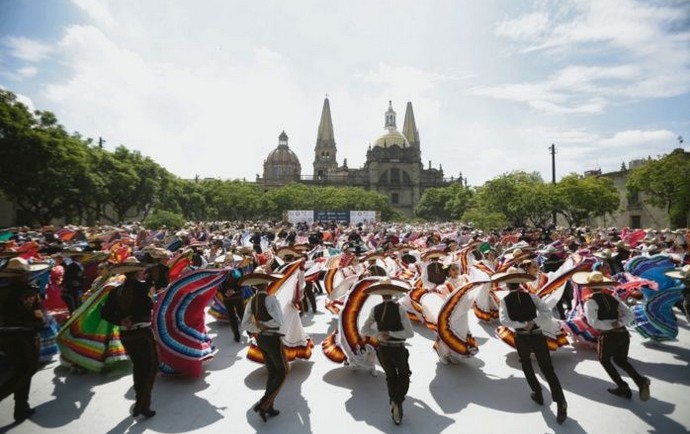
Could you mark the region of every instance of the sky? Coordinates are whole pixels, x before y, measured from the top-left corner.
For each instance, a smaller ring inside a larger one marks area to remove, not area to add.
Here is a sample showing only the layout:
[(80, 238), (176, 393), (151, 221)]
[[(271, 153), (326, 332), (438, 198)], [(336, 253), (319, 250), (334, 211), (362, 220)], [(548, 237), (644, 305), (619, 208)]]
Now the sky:
[(615, 171), (632, 160), (665, 154), (680, 146), (679, 137), (690, 137), (690, 1), (684, 0), (435, 1), (389, 0), (318, 1), (154, 0), (4, 0), (0, 2), (0, 87), (14, 92), (33, 109), (52, 111), (68, 131), (96, 139), (101, 136), (110, 151), (120, 145), (139, 151), (182, 178), (255, 179), (283, 129), (301, 163), (303, 175), (312, 175), (317, 129), (325, 96), (329, 96), (339, 164), (355, 168), (363, 166), (369, 145), (384, 132), (384, 114), (391, 100), (401, 129), (406, 102), (412, 101), (421, 143), (423, 165), (442, 168), (446, 177), (462, 175), (474, 186), (512, 170), (538, 171), (546, 181), (551, 180), (550, 144), (556, 145), (556, 178), (589, 170)]

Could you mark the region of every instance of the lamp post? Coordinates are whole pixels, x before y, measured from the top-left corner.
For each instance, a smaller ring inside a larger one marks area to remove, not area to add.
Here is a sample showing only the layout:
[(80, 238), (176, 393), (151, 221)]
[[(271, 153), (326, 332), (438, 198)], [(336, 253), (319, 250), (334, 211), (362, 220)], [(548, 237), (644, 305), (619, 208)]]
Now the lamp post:
[[(551, 154), (552, 166), (552, 184), (556, 185), (556, 177), (555, 156), (556, 152), (554, 143), (549, 148)], [(555, 228), (556, 225), (556, 214), (555, 209), (552, 213), (552, 223)]]

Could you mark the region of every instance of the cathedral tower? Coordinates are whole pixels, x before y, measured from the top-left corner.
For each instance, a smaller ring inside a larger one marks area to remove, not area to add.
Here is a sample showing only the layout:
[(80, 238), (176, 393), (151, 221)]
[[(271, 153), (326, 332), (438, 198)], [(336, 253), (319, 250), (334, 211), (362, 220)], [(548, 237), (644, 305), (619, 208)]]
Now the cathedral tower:
[(315, 157), (313, 165), (314, 169), (314, 175), (315, 179), (323, 179), (327, 177), (328, 172), (337, 169), (336, 153), (337, 151), (334, 135), (329, 102), (327, 96), (324, 101), (318, 132), (315, 149)]

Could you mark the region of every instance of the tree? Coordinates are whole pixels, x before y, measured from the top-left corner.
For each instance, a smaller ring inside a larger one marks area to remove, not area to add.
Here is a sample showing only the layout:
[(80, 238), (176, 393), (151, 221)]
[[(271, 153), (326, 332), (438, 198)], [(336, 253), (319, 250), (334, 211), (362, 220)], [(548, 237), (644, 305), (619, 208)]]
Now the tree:
[(619, 207), (620, 201), (618, 193), (611, 179), (604, 176), (583, 176), (573, 173), (561, 179), (556, 185), (554, 192), (556, 211), (565, 218), (570, 227), (582, 226), (587, 220), (613, 212)]
[(523, 171), (516, 171), (509, 173), (503, 174), (487, 182), (477, 189), (473, 206), (476, 211), (504, 215), (511, 225), (518, 227), (526, 226), (528, 222), (534, 225), (543, 225), (549, 220), (552, 211), (551, 188), (546, 186), (538, 173), (527, 173)]
[(644, 202), (667, 210), (672, 227), (686, 227), (688, 223), (688, 215), (690, 211), (690, 155), (679, 148), (670, 153), (656, 160), (649, 160), (642, 165), (631, 170), (626, 185), (629, 195), (640, 193), (645, 193)]
[(73, 202), (78, 195), (83, 173), (87, 172), (87, 149), (81, 141), (68, 135), (52, 113), (36, 111), (32, 114), (25, 105), (19, 102), (11, 92), (0, 90), (0, 188), (10, 200), (14, 201), (30, 220), (46, 225), (51, 219), (67, 215), (73, 207)]
[(454, 183), (447, 187), (433, 188), (425, 190), (420, 200), (415, 208), (415, 214), (420, 217), (429, 220), (440, 221), (459, 220), (463, 215), (468, 206), (473, 192), (459, 183)]
[(483, 230), (487, 230), (504, 227), (508, 225), (508, 220), (505, 215), (495, 212), (489, 212), (476, 208), (469, 208), (463, 216), (463, 222), (470, 224), (475, 228)]
[(171, 230), (178, 230), (185, 226), (187, 220), (181, 215), (173, 212), (162, 210), (155, 210), (152, 214), (143, 221), (144, 224), (147, 229), (159, 229), (164, 226)]

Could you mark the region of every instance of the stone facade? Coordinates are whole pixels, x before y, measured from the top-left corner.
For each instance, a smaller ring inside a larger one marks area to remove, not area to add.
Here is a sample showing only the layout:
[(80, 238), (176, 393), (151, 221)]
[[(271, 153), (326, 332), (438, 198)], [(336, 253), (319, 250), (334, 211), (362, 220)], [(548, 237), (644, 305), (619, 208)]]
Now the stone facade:
[[(403, 132), (397, 131), (396, 114), (390, 101), (385, 116), (384, 133), (371, 144), (367, 151), (365, 164), (360, 168), (348, 168), (346, 158), (340, 166), (337, 162), (337, 148), (333, 131), (329, 99), (325, 98), (314, 152), (313, 175), (300, 175), (300, 182), (311, 185), (350, 186), (378, 192), (387, 197), (391, 206), (408, 217), (414, 217), (414, 209), (426, 188), (447, 186), (451, 182), (463, 182), (462, 176), (451, 180), (445, 179), (442, 168), (432, 168), (430, 161), (428, 168), (423, 168), (419, 137), (411, 102), (407, 103)], [(266, 188), (273, 188), (287, 184), (290, 180), (280, 179), (271, 175), (271, 164), (268, 157), (264, 163), (264, 177), (256, 180)], [(275, 149), (269, 156), (275, 154)]]

